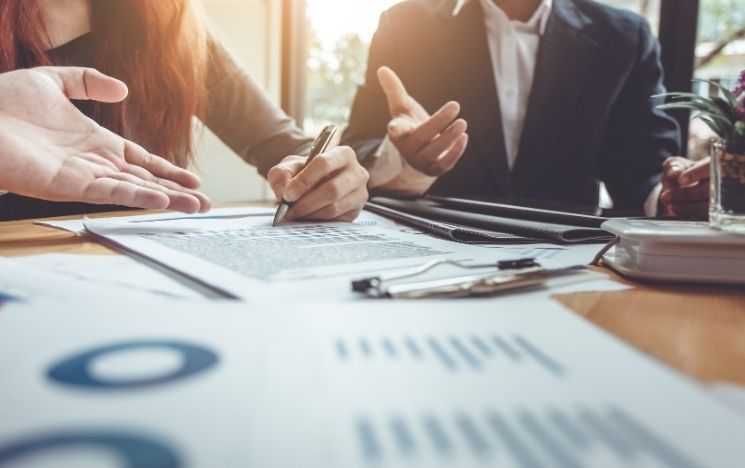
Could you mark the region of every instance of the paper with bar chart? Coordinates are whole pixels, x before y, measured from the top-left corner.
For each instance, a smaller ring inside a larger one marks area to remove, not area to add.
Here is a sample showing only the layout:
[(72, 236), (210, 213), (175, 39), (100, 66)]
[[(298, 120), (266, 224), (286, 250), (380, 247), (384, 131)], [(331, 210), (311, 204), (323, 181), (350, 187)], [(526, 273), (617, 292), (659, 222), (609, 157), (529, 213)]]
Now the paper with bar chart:
[(58, 466), (84, 466), (102, 454), (122, 457), (133, 466), (206, 467), (441, 467), (572, 468), (576, 467), (727, 468), (739, 466), (745, 454), (745, 421), (708, 397), (705, 389), (629, 348), (548, 300), (507, 299), (428, 302), (365, 302), (351, 308), (343, 304), (310, 304), (294, 312), (275, 305), (151, 304), (131, 301), (127, 304), (90, 303), (65, 309), (66, 321), (57, 320), (59, 309), (8, 302), (0, 313), (0, 402), (0, 467), (7, 461), (27, 461), (46, 456)]

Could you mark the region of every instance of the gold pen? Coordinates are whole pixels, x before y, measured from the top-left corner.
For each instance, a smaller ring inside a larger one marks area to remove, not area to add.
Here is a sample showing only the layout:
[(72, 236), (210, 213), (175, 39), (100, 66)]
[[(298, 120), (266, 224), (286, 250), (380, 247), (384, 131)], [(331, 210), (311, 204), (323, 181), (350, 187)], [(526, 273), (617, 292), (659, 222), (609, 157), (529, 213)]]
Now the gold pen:
[[(316, 139), (312, 147), (303, 169), (308, 166), (315, 157), (325, 151), (337, 130), (337, 126), (330, 124), (325, 126)], [(276, 212), (273, 222), (273, 227), (280, 225), (284, 220), (288, 212), (292, 205), (292, 203), (285, 201), (283, 197)]]

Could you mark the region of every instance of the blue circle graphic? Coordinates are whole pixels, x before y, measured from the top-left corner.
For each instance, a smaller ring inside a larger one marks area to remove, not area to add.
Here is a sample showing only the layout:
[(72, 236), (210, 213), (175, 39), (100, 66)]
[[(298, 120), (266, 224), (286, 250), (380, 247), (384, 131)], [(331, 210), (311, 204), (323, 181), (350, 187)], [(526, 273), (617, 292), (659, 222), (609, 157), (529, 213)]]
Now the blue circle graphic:
[[(186, 378), (205, 371), (214, 366), (218, 360), (217, 354), (206, 348), (189, 343), (173, 341), (129, 341), (96, 348), (68, 357), (52, 366), (47, 374), (50, 379), (61, 384), (99, 390), (123, 390), (155, 386)], [(91, 365), (94, 360), (108, 354), (123, 351), (147, 349), (150, 348), (162, 348), (174, 351), (182, 355), (184, 359), (181, 367), (171, 372), (152, 377), (127, 380), (104, 379), (91, 375), (90, 370)]]
[(123, 459), (125, 468), (180, 468), (182, 463), (177, 454), (166, 444), (146, 437), (124, 433), (101, 431), (85, 431), (83, 432), (72, 432), (50, 433), (14, 442), (5, 446), (0, 446), (0, 466), (41, 452), (74, 447), (93, 447), (103, 449), (114, 453)]

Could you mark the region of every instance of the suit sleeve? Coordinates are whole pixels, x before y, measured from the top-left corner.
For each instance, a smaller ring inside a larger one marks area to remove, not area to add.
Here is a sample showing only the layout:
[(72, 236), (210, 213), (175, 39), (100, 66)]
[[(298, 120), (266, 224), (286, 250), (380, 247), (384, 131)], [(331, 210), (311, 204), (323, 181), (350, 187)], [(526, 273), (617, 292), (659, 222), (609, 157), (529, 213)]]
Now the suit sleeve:
[(377, 78), (377, 70), (382, 66), (386, 65), (398, 72), (395, 50), (395, 39), (388, 12), (382, 14), (379, 25), (371, 43), (365, 79), (365, 83), (359, 86), (353, 103), (348, 126), (342, 138), (342, 144), (351, 146), (356, 152), (359, 160), (368, 168), (373, 164), (376, 152), (387, 133), (387, 127), (390, 117), (386, 98)]
[(295, 124), (293, 120), (274, 102), (248, 72), (239, 65), (218, 41), (210, 38), (209, 49), (209, 64), (207, 80), (207, 102), (204, 124), (237, 154), (247, 162), (255, 166), (264, 177), (270, 169), (288, 155), (302, 155), (307, 153), (312, 142)]
[(661, 179), (663, 161), (668, 157), (680, 153), (680, 132), (676, 121), (655, 106), (660, 103), (651, 97), (665, 92), (659, 44), (653, 35), (646, 20), (640, 20), (637, 60), (611, 110), (607, 135), (603, 147), (604, 155), (598, 176), (607, 186), (616, 208), (641, 211), (648, 196)]

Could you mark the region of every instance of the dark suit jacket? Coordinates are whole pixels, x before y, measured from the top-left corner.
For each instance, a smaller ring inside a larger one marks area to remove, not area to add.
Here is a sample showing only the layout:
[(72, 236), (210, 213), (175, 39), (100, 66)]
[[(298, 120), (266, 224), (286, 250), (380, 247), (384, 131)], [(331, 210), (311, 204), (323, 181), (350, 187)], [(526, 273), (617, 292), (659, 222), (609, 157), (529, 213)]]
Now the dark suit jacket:
[(431, 194), (493, 199), (518, 198), (597, 206), (599, 180), (605, 182), (618, 209), (641, 210), (650, 190), (659, 182), (663, 159), (679, 152), (679, 130), (674, 120), (656, 109), (652, 96), (663, 92), (659, 45), (643, 17), (589, 0), (554, 0), (553, 9), (539, 48), (534, 82), (517, 159), (511, 172), (508, 168), (498, 100), (486, 36), (482, 7), (477, 0), (470, 1), (456, 18), (451, 15), (456, 0), (408, 0), (385, 12), (372, 42), (365, 84), (359, 87), (343, 142), (355, 148), (362, 161), (376, 150), (385, 134), (390, 115), (375, 71), (384, 64), (398, 73), (411, 95), (431, 113), (452, 99), (462, 104), (462, 115), (469, 123), (470, 142), (466, 152), (453, 170), (439, 178), (430, 190)]

